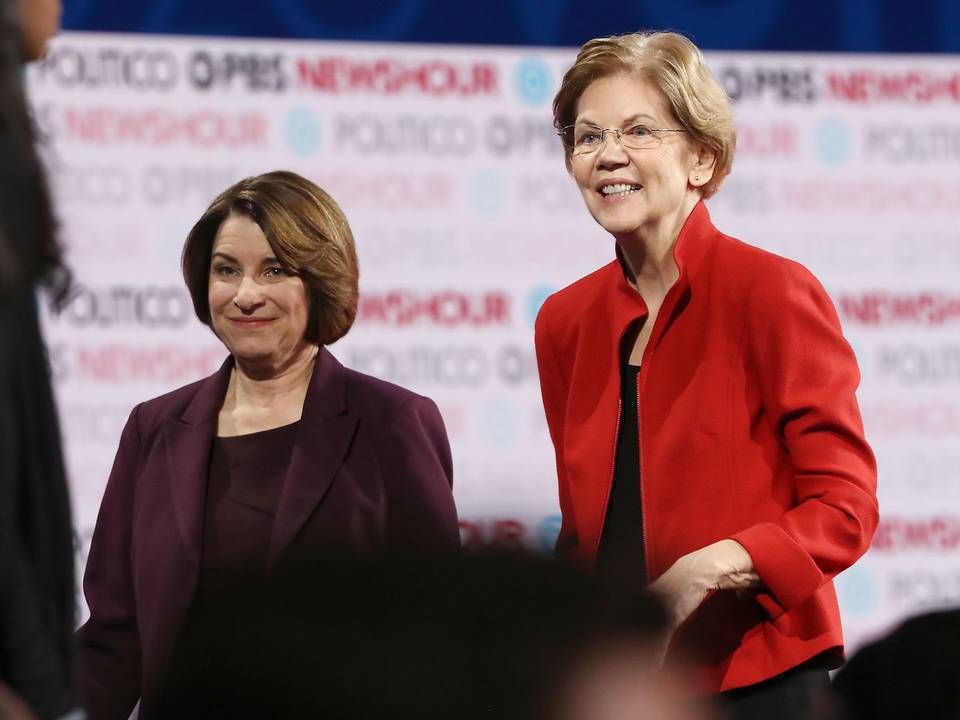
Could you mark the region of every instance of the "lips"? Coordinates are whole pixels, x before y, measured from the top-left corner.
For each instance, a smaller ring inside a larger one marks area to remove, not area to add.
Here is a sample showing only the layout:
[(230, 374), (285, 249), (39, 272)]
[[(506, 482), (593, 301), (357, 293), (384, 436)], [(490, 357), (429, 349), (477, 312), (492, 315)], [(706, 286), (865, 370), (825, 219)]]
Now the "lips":
[(266, 326), (274, 321), (274, 318), (239, 318), (229, 317), (228, 320), (237, 326), (249, 329), (253, 329)]

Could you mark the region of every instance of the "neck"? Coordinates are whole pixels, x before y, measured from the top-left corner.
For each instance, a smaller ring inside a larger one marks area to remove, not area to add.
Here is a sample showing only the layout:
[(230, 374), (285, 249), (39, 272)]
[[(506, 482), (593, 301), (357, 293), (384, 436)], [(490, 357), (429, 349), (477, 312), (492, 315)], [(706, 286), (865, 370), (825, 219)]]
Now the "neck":
[(699, 200), (699, 195), (688, 194), (683, 204), (673, 213), (664, 216), (654, 223), (642, 226), (631, 232), (615, 235), (616, 240), (625, 260), (634, 287), (643, 294), (647, 291), (657, 294), (663, 295), (679, 277), (679, 270), (674, 255), (674, 250), (678, 236), (687, 218)]
[(237, 358), (234, 372), (230, 382), (225, 406), (267, 409), (298, 399), (302, 402), (308, 388), (319, 347), (311, 344), (306, 346), (282, 365), (278, 367), (266, 368), (241, 361)]

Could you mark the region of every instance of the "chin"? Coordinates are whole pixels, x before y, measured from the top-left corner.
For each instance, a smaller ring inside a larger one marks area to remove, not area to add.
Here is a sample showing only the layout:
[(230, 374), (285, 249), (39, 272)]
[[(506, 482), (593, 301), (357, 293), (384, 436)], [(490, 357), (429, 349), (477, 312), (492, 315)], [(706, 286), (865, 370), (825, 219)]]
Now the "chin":
[(614, 208), (606, 206), (590, 207), (591, 214), (597, 223), (608, 232), (614, 235), (626, 234), (634, 232), (641, 227), (643, 218), (638, 216), (635, 208), (632, 212), (627, 208)]
[(275, 354), (275, 348), (271, 348), (262, 346), (255, 346), (240, 344), (227, 348), (236, 359), (247, 363), (258, 364), (268, 363), (272, 360)]
[(594, 218), (599, 225), (609, 233), (616, 236), (634, 233), (641, 227), (641, 222), (635, 217), (620, 217), (612, 216), (608, 213), (595, 213)]

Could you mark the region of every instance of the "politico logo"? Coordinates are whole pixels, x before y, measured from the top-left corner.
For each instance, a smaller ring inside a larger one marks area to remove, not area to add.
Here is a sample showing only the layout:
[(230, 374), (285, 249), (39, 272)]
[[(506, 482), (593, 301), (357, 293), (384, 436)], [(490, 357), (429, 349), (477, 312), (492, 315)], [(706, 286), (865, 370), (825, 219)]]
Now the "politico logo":
[(536, 363), (533, 350), (529, 345), (507, 344), (497, 347), (467, 344), (449, 344), (431, 345), (419, 343), (403, 347), (394, 343), (373, 345), (350, 343), (337, 353), (339, 358), (348, 366), (365, 373), (400, 384), (413, 387), (480, 388), (495, 383), (506, 387), (533, 386), (537, 383)]
[(363, 155), (395, 156), (400, 155), (424, 155), (440, 157), (462, 157), (472, 154), (479, 145), (479, 130), (471, 117), (466, 115), (410, 114), (391, 116), (367, 113), (334, 116), (332, 121), (331, 144), (339, 152), (353, 152)]
[(931, 385), (960, 384), (960, 345), (949, 344), (924, 345), (912, 343), (902, 343), (894, 345), (883, 345), (877, 348), (876, 374), (881, 381), (893, 382), (906, 386)]
[(297, 85), (302, 90), (336, 95), (367, 94), (390, 96), (425, 96), (435, 98), (454, 97), (460, 99), (479, 97), (496, 97), (500, 95), (498, 66), (494, 63), (482, 61), (463, 62), (440, 58), (418, 61), (409, 59), (389, 58), (364, 59), (335, 56), (331, 57), (300, 57), (294, 61)]
[(180, 77), (180, 68), (177, 57), (171, 50), (162, 48), (125, 48), (109, 46), (86, 47), (55, 42), (47, 56), (30, 70), (31, 75), (40, 85), (51, 84), (58, 88), (67, 89), (81, 88), (85, 90), (106, 89), (123, 89), (141, 92), (155, 91), (166, 92), (176, 87)]
[(49, 320), (54, 326), (61, 323), (80, 328), (107, 328), (119, 326), (137, 326), (149, 328), (173, 329), (182, 327), (192, 320), (194, 312), (191, 299), (182, 286), (125, 286), (93, 287), (77, 284), (72, 289), (66, 305), (59, 314), (49, 313)]
[(555, 158), (559, 168), (562, 164), (563, 153), (562, 145), (549, 118), (503, 115), (496, 115), (489, 118), (484, 128), (483, 138), (486, 150), (492, 155), (498, 158), (520, 156), (524, 157), (537, 156)]
[(954, 164), (960, 162), (960, 125), (940, 123), (924, 124), (897, 122), (868, 124), (862, 128), (864, 156), (867, 160), (891, 163)]
[(954, 607), (960, 604), (960, 571), (955, 568), (935, 568), (907, 567), (891, 571), (888, 578), (889, 594), (889, 603), (893, 610), (915, 613), (927, 609), (943, 607)]
[[(101, 206), (120, 207), (139, 202), (153, 207), (181, 205), (188, 202), (205, 203), (242, 176), (237, 168), (229, 166), (182, 164), (153, 164), (138, 170), (124, 164), (85, 163), (81, 164), (58, 164), (51, 169), (51, 183), (59, 206)], [(76, 237), (70, 245), (85, 244), (87, 251), (97, 252), (101, 248), (114, 243), (101, 232), (95, 241), (89, 238)], [(75, 220), (64, 229), (73, 234), (78, 228)], [(130, 249), (136, 245), (136, 238), (128, 237), (124, 240)], [(138, 235), (144, 235), (141, 227)]]

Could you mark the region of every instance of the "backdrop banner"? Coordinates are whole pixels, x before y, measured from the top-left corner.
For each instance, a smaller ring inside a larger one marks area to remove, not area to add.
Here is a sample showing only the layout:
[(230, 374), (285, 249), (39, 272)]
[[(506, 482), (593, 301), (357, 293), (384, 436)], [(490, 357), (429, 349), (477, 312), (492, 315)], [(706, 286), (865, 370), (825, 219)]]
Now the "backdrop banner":
[[(313, 178), (343, 206), (356, 235), (361, 265), (361, 302), (356, 327), (330, 350), (345, 364), (434, 397), (446, 421), (455, 457), (455, 492), (465, 545), (523, 545), (549, 552), (559, 528), (554, 459), (542, 411), (533, 348), (533, 320), (545, 296), (613, 259), (613, 240), (592, 221), (569, 175), (551, 121), (550, 102), (575, 50), (247, 40), (68, 33), (57, 39), (47, 60), (28, 69), (27, 78), (77, 288), (59, 317), (42, 308), (63, 423), (82, 566), (122, 426), (134, 405), (215, 371), (227, 352), (196, 318), (178, 268), (185, 234), (214, 196), (241, 177), (286, 168)], [(853, 648), (911, 613), (960, 601), (960, 222), (960, 74), (956, 57), (710, 53), (707, 59), (733, 100), (740, 138), (733, 173), (708, 208), (724, 232), (806, 264), (828, 288), (862, 367), (861, 403), (869, 439), (879, 458), (882, 523), (870, 553), (837, 580), (848, 643)]]

